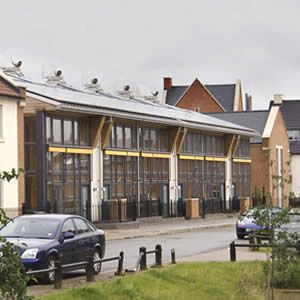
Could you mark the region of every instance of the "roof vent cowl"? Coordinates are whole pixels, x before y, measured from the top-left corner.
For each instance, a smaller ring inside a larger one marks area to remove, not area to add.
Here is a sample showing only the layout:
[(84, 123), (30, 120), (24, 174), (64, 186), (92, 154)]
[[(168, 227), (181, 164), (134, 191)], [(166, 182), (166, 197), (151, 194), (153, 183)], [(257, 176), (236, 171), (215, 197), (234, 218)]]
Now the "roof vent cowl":
[(97, 78), (93, 78), (93, 79), (89, 81), (91, 82), (86, 83), (84, 86), (85, 89), (88, 90), (98, 93), (98, 92), (102, 92), (104, 90), (101, 87), (101, 86)]
[(46, 77), (47, 79), (46, 83), (49, 84), (55, 84), (53, 85), (62, 84), (66, 84), (66, 83), (63, 76), (62, 75), (62, 71), (60, 70), (56, 70), (51, 73)]
[(20, 59), (19, 61), (15, 63), (16, 62), (11, 62), (12, 66), (6, 67), (2, 67), (0, 68), (4, 73), (9, 74), (20, 76), (24, 76), (24, 75), (21, 70), (22, 62)]

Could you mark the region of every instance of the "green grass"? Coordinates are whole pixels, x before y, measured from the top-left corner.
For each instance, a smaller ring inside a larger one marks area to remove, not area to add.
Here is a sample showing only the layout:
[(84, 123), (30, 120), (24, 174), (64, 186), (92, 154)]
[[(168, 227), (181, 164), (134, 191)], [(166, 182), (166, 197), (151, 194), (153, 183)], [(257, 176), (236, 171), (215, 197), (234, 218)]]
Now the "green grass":
[(164, 299), (162, 300), (185, 299), (223, 299), (264, 299), (264, 292), (261, 283), (265, 281), (260, 263), (258, 262), (238, 262), (234, 263), (226, 262), (213, 262), (211, 263), (190, 263), (180, 264), (159, 269), (153, 269), (130, 276), (126, 276), (93, 284), (83, 288), (78, 288), (57, 293), (40, 298), (44, 300), (77, 300), (82, 299), (95, 300), (103, 299), (107, 300), (111, 299), (116, 300), (121, 299), (128, 300), (137, 299), (149, 300)]

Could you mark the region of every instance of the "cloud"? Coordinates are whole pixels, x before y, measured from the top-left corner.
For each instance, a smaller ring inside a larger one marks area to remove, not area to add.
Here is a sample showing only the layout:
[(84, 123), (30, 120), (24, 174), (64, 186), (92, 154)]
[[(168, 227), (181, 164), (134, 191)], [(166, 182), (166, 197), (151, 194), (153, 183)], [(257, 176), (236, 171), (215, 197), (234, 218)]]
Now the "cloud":
[(61, 68), (68, 82), (78, 85), (94, 76), (99, 77), (104, 88), (114, 88), (124, 81), (144, 84), (155, 90), (162, 88), (162, 77), (166, 75), (172, 76), (176, 84), (189, 84), (196, 76), (205, 83), (231, 82), (238, 78), (242, 80), (244, 90), (253, 94), (254, 106), (260, 108), (267, 107), (269, 100), (275, 92), (282, 92), (288, 97), (300, 97), (298, 87), (300, 38), (299, 1), (293, 0), (281, 1), (277, 0), (251, 1), (229, 0), (224, 1), (212, 0), (166, 0), (162, 1), (130, 0), (102, 0), (76, 1), (66, 0), (38, 1), (30, 0), (24, 1), (10, 0), (5, 3), (5, 11), (0, 20), (0, 64), (19, 59), (24, 61), (24, 73), (31, 77), (40, 78), (43, 68), (50, 72), (54, 68)]

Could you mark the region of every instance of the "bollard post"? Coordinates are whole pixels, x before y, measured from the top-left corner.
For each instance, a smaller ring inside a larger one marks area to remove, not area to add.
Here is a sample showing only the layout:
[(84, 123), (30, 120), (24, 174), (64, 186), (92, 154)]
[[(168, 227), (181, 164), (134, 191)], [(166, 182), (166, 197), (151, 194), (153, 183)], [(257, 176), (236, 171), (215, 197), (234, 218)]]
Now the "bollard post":
[(176, 264), (175, 253), (175, 249), (173, 249), (175, 248), (171, 249), (171, 262), (172, 264)]
[(230, 261), (234, 262), (235, 260), (236, 262), (236, 252), (235, 243), (234, 240), (231, 244), (230, 242)]
[(140, 264), (140, 270), (146, 270), (147, 268), (147, 260), (146, 247), (140, 247), (139, 252), (144, 254), (142, 255), (141, 259)]
[(87, 282), (91, 282), (95, 281), (94, 274), (94, 263), (93, 256), (89, 256), (88, 259), (88, 263), (86, 269), (86, 280)]
[(162, 266), (162, 248), (160, 244), (158, 244), (157, 246), (156, 244), (155, 251), (156, 249), (155, 256), (155, 265), (158, 266)]
[(56, 260), (58, 261), (55, 261), (54, 279), (54, 288), (57, 289), (61, 289), (62, 287), (62, 265), (60, 260)]
[(124, 257), (124, 253), (125, 252), (121, 251), (119, 256), (118, 267), (117, 271), (115, 273), (116, 276), (121, 276), (123, 275), (123, 271)]
[(202, 218), (205, 219), (205, 200), (206, 199), (202, 198)]

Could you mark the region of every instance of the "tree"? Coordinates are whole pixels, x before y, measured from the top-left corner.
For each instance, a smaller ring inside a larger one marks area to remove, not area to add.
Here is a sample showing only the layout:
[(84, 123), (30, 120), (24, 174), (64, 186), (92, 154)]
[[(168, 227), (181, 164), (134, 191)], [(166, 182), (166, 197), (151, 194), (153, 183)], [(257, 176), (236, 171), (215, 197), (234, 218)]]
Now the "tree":
[[(4, 238), (0, 236), (0, 298), (1, 300), (8, 299), (29, 299), (26, 295), (26, 287), (27, 279), (25, 274), (23, 270), (23, 266), (21, 260), (18, 250), (16, 246), (9, 242)], [(4, 171), (0, 172), (0, 179), (9, 182), (14, 179), (17, 179), (22, 171), (23, 170), (17, 169), (19, 170), (13, 169), (10, 171)], [(4, 210), (0, 207), (0, 227), (4, 226), (12, 220), (7, 217)]]

